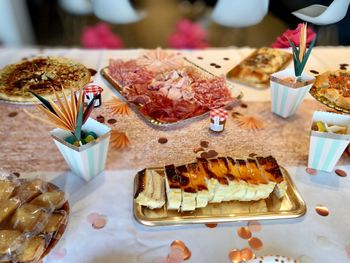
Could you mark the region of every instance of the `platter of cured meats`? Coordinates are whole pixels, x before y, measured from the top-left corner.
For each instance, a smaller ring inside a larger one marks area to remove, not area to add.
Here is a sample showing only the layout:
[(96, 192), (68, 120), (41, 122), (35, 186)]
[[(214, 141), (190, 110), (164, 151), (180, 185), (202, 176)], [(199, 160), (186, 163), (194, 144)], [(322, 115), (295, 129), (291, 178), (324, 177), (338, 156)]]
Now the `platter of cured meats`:
[(148, 121), (153, 124), (159, 126), (166, 126), (178, 123), (185, 120), (193, 119), (206, 114), (212, 109), (223, 107), (227, 105), (232, 104), (242, 97), (241, 91), (227, 82), (224, 76), (216, 76), (192, 63), (179, 54), (167, 52), (159, 49), (141, 53), (138, 58), (130, 60), (110, 59), (109, 65), (101, 70), (102, 76), (110, 83), (117, 94), (133, 105), (136, 110)]

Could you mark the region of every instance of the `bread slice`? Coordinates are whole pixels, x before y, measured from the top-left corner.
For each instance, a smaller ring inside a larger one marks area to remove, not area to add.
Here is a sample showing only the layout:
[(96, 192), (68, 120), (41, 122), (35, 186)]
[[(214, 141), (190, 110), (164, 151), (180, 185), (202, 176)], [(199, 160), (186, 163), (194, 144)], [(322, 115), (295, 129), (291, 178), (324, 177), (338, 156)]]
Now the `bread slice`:
[(259, 181), (255, 178), (253, 177), (248, 168), (246, 161), (242, 159), (236, 159), (236, 160), (241, 178), (245, 181), (247, 182), (247, 190), (245, 194), (241, 199), (240, 201), (247, 201), (256, 200), (256, 197), (258, 189)]
[(211, 170), (217, 177), (218, 183), (216, 187), (214, 196), (212, 200), (209, 201), (212, 203), (219, 203), (221, 202), (229, 196), (230, 192), (229, 186), (229, 182), (226, 176), (227, 172), (227, 170), (223, 169), (221, 164), (220, 166), (220, 164), (218, 159), (210, 159), (209, 162), (209, 170)]
[(165, 184), (166, 188), (167, 204), (167, 209), (172, 210), (180, 210), (181, 205), (182, 201), (182, 192), (180, 178), (177, 173), (174, 165), (170, 164), (172, 165), (169, 165), (165, 166)]
[(209, 201), (209, 191), (207, 186), (206, 183), (204, 175), (201, 172), (199, 167), (197, 163), (192, 163), (187, 165), (187, 168), (190, 175), (190, 179), (193, 186), (196, 190), (197, 194), (196, 199), (196, 208), (201, 208), (206, 207)]
[(204, 176), (209, 193), (209, 203), (214, 197), (217, 185), (219, 184), (217, 176), (210, 170), (209, 169), (209, 165), (207, 160), (203, 158), (197, 158), (197, 160), (198, 166), (200, 171)]
[(196, 207), (196, 202), (197, 192), (191, 182), (190, 175), (188, 172), (186, 165), (182, 165), (177, 167), (176, 166), (176, 171), (180, 178), (180, 182), (182, 191), (182, 201), (180, 209), (182, 211), (194, 211)]
[(161, 208), (165, 203), (164, 177), (155, 171), (154, 170), (144, 169), (138, 173), (137, 190), (135, 196), (135, 201), (139, 204), (147, 207), (153, 209), (157, 208)]
[(258, 162), (264, 176), (270, 181), (276, 183), (276, 185), (274, 188), (273, 193), (279, 198), (283, 197), (285, 194), (287, 190), (287, 183), (283, 176), (283, 175), (277, 162), (275, 158), (271, 156), (267, 156), (269, 157), (255, 157)]
[(249, 187), (248, 183), (245, 179), (241, 177), (237, 163), (233, 158), (229, 157), (226, 158), (230, 174), (234, 175), (234, 181), (230, 181), (230, 184), (231, 200), (241, 201), (244, 197), (246, 194)]
[(276, 183), (269, 181), (263, 174), (260, 170), (258, 164), (256, 160), (248, 157), (247, 161), (248, 169), (250, 172), (252, 178), (253, 178), (259, 183), (257, 187), (257, 191), (254, 199), (251, 200), (258, 200), (268, 198), (272, 191), (274, 190)]

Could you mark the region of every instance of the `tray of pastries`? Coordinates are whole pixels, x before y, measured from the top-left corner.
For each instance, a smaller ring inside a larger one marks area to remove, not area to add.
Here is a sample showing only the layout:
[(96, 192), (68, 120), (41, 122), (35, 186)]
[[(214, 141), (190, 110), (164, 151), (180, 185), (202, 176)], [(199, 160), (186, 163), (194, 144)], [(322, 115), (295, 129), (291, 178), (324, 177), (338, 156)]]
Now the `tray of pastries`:
[(267, 47), (263, 47), (256, 50), (227, 73), (226, 76), (228, 79), (242, 84), (261, 89), (269, 87), (270, 81), (270, 75), (283, 69), (287, 67), (290, 62), (292, 58), (292, 54), (284, 51), (272, 48)]
[(19, 179), (15, 177), (8, 176), (0, 179), (0, 262), (37, 262), (49, 253), (59, 240), (63, 234), (67, 224), (69, 212), (69, 204), (65, 197), (65, 193), (51, 183), (47, 183), (40, 179)]
[(310, 94), (317, 100), (323, 104), (335, 110), (346, 113), (350, 114), (350, 71), (344, 70), (334, 70), (325, 72), (316, 77), (314, 84), (310, 90)]
[(164, 167), (143, 169), (137, 173), (134, 183), (134, 215), (137, 221), (145, 225), (151, 226), (174, 225), (201, 223), (215, 223), (250, 220), (278, 219), (299, 217), (305, 214), (306, 206), (286, 170), (279, 165), (273, 156), (263, 157), (258, 156), (253, 158), (242, 158), (220, 157), (213, 159), (198, 158), (195, 162), (184, 165), (176, 166), (172, 164)]

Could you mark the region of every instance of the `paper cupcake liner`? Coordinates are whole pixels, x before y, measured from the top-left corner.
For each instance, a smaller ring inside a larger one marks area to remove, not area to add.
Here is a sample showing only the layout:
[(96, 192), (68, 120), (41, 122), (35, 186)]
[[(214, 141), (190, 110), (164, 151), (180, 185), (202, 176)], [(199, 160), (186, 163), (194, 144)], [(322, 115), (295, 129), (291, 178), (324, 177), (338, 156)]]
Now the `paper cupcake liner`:
[[(309, 76), (305, 74), (302, 75), (303, 82), (291, 83), (283, 83), (282, 79), (287, 77), (294, 76), (294, 72), (290, 68), (276, 73), (271, 76), (270, 86), (271, 96), (271, 108), (272, 112), (284, 118), (294, 115), (300, 105), (311, 88), (314, 78)], [(306, 84), (303, 86), (301, 85)]]
[(63, 156), (66, 162), (72, 171), (87, 181), (92, 179), (103, 171), (105, 167), (107, 156), (110, 137), (110, 129), (106, 126), (101, 124), (94, 120), (90, 119), (84, 124), (82, 129), (85, 130), (94, 132), (98, 135), (98, 139), (88, 144), (84, 145), (80, 147), (76, 147), (64, 141), (64, 140), (70, 134), (60, 129), (56, 129), (53, 131), (51, 133), (54, 138), (54, 142)]
[[(324, 132), (311, 131), (308, 161), (308, 167), (311, 168), (328, 172), (332, 172), (341, 156), (345, 150), (349, 143), (350, 139), (350, 130), (348, 127), (348, 134), (344, 135)], [(350, 123), (350, 117), (344, 115), (326, 112), (320, 112), (316, 111), (313, 116), (313, 122), (322, 121), (325, 123), (341, 125), (349, 127)]]

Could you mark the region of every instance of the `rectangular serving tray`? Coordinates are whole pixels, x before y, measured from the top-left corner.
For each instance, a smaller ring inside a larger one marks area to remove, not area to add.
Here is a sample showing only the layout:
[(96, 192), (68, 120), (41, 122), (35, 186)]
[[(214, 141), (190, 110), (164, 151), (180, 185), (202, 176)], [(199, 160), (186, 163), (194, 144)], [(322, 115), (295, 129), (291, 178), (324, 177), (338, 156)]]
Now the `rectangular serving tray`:
[[(272, 193), (269, 198), (257, 201), (242, 202), (238, 201), (234, 201), (218, 203), (210, 203), (207, 207), (198, 209), (192, 212), (179, 212), (175, 210), (167, 210), (165, 205), (159, 209), (150, 209), (140, 205), (133, 201), (133, 211), (135, 219), (141, 224), (148, 226), (162, 226), (177, 225), (194, 224), (219, 223), (240, 221), (261, 220), (285, 219), (301, 217), (306, 213), (306, 205), (300, 194), (296, 188), (288, 172), (281, 166), (282, 172), (287, 183), (287, 190), (286, 194), (283, 198), (279, 199)], [(134, 178), (134, 195), (137, 189), (138, 174)], [(164, 175), (164, 168), (150, 168), (163, 175)]]
[[(260, 83), (256, 83), (248, 81), (244, 79), (239, 78), (233, 75), (233, 73), (238, 66), (243, 63), (250, 58), (254, 56), (258, 51), (259, 50), (254, 50), (249, 56), (244, 59), (237, 65), (230, 70), (226, 75), (227, 80), (232, 82), (244, 85), (258, 89), (265, 89), (269, 88), (270, 84), (270, 81)], [(289, 59), (285, 61), (280, 68), (276, 69), (276, 71), (271, 73), (270, 75), (272, 75), (274, 73), (284, 69), (288, 66), (292, 59), (292, 54)]]
[[(197, 116), (175, 122), (164, 122), (154, 119), (149, 116), (145, 115), (141, 110), (142, 106), (134, 103), (129, 103), (136, 113), (145, 119), (149, 123), (155, 126), (164, 127), (172, 126), (181, 123), (194, 121), (204, 117), (204, 116), (208, 115), (209, 111)], [(104, 79), (111, 85), (111, 90), (115, 92), (117, 96), (127, 101), (127, 100), (123, 95), (123, 90), (121, 85), (110, 75), (108, 71), (108, 67), (103, 67), (100, 72)], [(243, 97), (242, 93), (238, 88), (233, 86), (230, 82), (226, 82), (228, 87), (230, 88), (231, 93), (233, 100), (232, 104), (233, 104)], [(186, 59), (184, 59), (187, 64), (194, 67), (202, 73), (206, 77), (214, 77), (215, 75), (204, 69), (192, 62)]]

